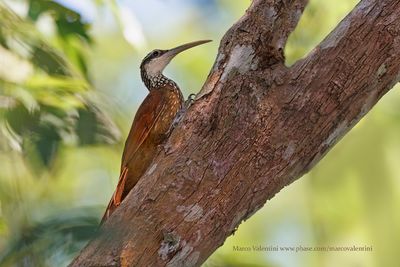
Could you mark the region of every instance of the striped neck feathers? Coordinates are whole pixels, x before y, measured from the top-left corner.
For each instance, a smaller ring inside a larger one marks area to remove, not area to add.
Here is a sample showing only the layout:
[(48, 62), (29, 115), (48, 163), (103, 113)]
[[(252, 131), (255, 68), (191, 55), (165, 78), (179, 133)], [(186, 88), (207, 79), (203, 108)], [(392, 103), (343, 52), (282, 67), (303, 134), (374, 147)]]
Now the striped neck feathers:
[(167, 85), (173, 86), (174, 88), (179, 89), (176, 83), (172, 80), (168, 78), (161, 73), (158, 74), (154, 76), (150, 76), (144, 69), (141, 69), (141, 76), (142, 80), (147, 88), (150, 90), (159, 88), (163, 87)]

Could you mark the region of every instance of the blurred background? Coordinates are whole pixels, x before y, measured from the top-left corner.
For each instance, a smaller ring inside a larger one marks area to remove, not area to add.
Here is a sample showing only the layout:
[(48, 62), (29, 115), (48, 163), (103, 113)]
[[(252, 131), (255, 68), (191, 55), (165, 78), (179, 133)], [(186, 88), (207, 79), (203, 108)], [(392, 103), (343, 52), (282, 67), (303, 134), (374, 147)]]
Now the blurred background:
[[(180, 84), (186, 96), (199, 91), (215, 59), (219, 41), (228, 28), (243, 14), (251, 1), (205, 0), (152, 0), (140, 1), (118, 0), (0, 0), (0, 266), (66, 266), (94, 233), (100, 218), (117, 182), (123, 145), (136, 109), (148, 92), (140, 80), (138, 65), (147, 52), (155, 48), (169, 48), (185, 42), (201, 39), (213, 39), (214, 42), (181, 55), (167, 68), (167, 74)], [(400, 235), (400, 92), (395, 88), (308, 174), (280, 192), (249, 220), (241, 224), (238, 230), (203, 266), (398, 266)], [(356, 4), (356, 0), (339, 0), (335, 1), (311, 0), (297, 29), (290, 37), (286, 52), (288, 66), (305, 55), (328, 34)], [(365, 246), (372, 247), (372, 252), (239, 252), (233, 250), (233, 246)]]

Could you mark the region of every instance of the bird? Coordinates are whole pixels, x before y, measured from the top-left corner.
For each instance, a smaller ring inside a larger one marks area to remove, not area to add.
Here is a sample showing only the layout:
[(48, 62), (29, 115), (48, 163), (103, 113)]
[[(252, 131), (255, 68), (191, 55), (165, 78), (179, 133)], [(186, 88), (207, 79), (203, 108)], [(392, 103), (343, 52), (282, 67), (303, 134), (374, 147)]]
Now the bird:
[(177, 84), (172, 80), (163, 75), (163, 71), (175, 56), (184, 51), (193, 47), (210, 42), (212, 40), (202, 40), (184, 44), (168, 50), (155, 49), (145, 56), (140, 65), (141, 78), (149, 92), (144, 100), (139, 107), (135, 115), (130, 131), (126, 140), (121, 162), (119, 181), (103, 216), (101, 221), (101, 225), (106, 221), (125, 198), (148, 168), (157, 152), (159, 147), (169, 135), (174, 125), (174, 122), (177, 116), (185, 107), (185, 101), (181, 91)]

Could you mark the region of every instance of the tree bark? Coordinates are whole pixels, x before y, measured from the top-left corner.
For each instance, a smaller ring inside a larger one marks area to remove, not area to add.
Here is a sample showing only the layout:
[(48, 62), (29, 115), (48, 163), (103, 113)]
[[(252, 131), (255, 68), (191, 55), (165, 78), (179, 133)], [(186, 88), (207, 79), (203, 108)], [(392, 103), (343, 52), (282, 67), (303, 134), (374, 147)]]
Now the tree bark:
[(283, 50), (289, 35), (296, 25), (308, 0), (254, 0), (245, 14), (226, 34), (222, 39), (216, 61), (202, 90), (148, 170), (126, 199), (104, 226), (98, 236), (85, 247), (70, 266), (200, 266), (235, 230), (239, 224), (259, 209), (280, 190), (311, 169), (343, 135), (349, 131), (400, 78), (400, 0), (362, 0), (328, 37), (319, 44), (308, 56), (289, 67), (285, 67)]

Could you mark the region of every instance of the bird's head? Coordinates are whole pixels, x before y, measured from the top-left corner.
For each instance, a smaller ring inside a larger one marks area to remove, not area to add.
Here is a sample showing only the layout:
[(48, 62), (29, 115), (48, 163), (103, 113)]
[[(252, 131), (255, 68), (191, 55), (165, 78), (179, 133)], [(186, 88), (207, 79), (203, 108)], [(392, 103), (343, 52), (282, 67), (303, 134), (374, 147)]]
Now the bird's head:
[(156, 49), (152, 51), (148, 54), (146, 56), (143, 60), (140, 66), (143, 81), (147, 84), (146, 80), (151, 81), (153, 78), (162, 76), (162, 73), (165, 68), (175, 56), (184, 51), (190, 48), (206, 43), (210, 42), (212, 40), (200, 40), (202, 41), (197, 41), (181, 45), (177, 47), (168, 50), (164, 50)]

